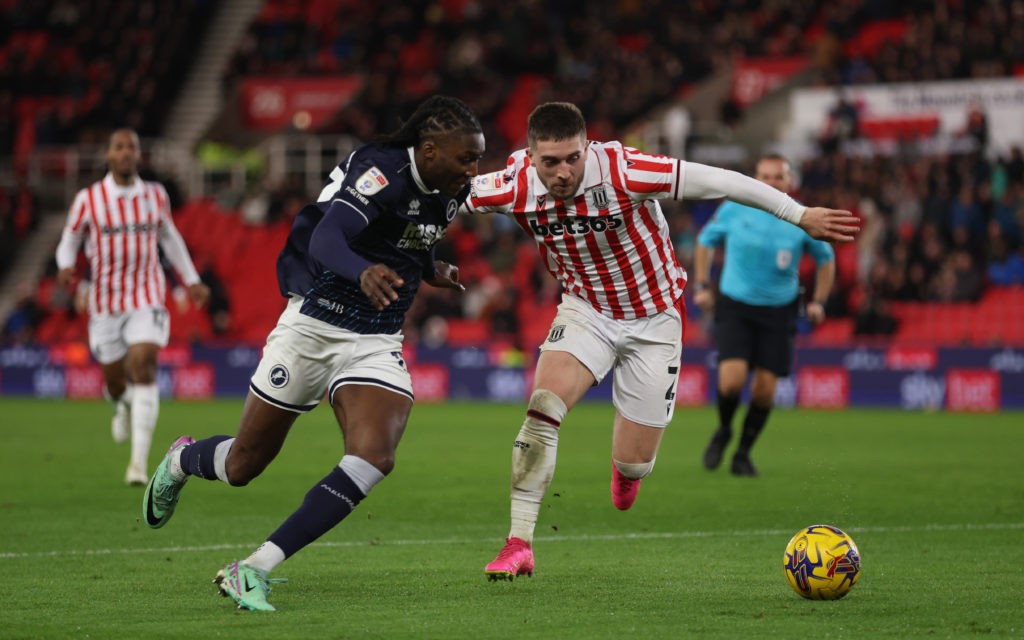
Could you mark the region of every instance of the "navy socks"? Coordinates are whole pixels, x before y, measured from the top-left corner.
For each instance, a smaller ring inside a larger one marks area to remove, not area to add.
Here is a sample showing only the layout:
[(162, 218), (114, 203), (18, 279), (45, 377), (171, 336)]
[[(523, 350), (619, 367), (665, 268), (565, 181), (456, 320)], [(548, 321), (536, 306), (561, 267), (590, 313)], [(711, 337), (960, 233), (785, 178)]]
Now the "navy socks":
[(219, 435), (197, 441), (184, 448), (181, 453), (180, 462), (182, 468), (186, 474), (209, 480), (217, 480), (214, 464), (214, 454), (217, 447), (220, 443), (231, 438), (231, 436)]
[(289, 557), (327, 532), (348, 516), (365, 496), (348, 475), (340, 467), (335, 467), (329, 474), (308, 491), (302, 504), (268, 539), (279, 547)]

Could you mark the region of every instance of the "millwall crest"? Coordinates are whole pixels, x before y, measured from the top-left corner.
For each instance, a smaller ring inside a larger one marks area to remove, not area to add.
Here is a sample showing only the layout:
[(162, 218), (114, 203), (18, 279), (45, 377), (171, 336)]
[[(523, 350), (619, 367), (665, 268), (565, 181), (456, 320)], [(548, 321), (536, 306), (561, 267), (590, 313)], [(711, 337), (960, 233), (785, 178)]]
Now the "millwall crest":
[(281, 364), (277, 364), (272, 367), (269, 376), (269, 381), (272, 386), (279, 389), (283, 387), (288, 383), (290, 376), (288, 368)]
[(547, 338), (547, 342), (555, 342), (559, 341), (563, 339), (566, 326), (564, 325), (558, 325), (551, 328), (550, 332)]
[(608, 209), (609, 201), (607, 193), (604, 184), (599, 184), (585, 190), (585, 194), (588, 204), (600, 210), (604, 210)]

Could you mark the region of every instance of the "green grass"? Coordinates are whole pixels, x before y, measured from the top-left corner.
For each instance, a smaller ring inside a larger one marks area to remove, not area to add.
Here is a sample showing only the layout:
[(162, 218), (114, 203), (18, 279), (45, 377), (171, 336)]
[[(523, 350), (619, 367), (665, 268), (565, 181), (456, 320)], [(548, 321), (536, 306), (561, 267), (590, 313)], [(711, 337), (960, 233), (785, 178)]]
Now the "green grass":
[[(343, 524), (274, 572), (291, 580), (273, 590), (274, 615), (237, 611), (209, 582), (221, 564), (244, 557), (296, 507), (304, 494), (341, 456), (342, 438), (323, 407), (299, 420), (281, 454), (262, 477), (243, 489), (192, 479), (169, 526), (154, 532), (139, 521), (141, 491), (120, 485), (128, 452), (109, 441), (109, 407), (103, 403), (0, 400), (0, 575), (0, 638), (639, 638), (908, 638), (1024, 637), (1024, 420), (1019, 412), (982, 416), (890, 411), (776, 412), (754, 456), (763, 477), (752, 480), (703, 471), (699, 459), (714, 420), (712, 410), (680, 410), (665, 436), (657, 467), (630, 512), (615, 511), (608, 496), (611, 408), (601, 403), (577, 406), (563, 426), (558, 468), (538, 526), (536, 575), (509, 583), (486, 583), (482, 571), (507, 534), (510, 445), (524, 411), (521, 405), (456, 404), (416, 406), (394, 471)], [(805, 602), (790, 590), (780, 570), (784, 544), (799, 527), (820, 522), (838, 525), (855, 537), (864, 560), (860, 582), (846, 599), (836, 602)], [(164, 403), (150, 465), (154, 466), (175, 436), (234, 432), (242, 402)]]

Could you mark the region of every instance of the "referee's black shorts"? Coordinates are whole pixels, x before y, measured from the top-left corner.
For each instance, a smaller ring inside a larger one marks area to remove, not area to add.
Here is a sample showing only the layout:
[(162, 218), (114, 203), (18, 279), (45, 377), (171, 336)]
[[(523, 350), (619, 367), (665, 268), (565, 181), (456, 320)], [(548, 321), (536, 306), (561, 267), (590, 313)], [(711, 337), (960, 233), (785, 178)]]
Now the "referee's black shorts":
[(760, 368), (771, 372), (781, 378), (789, 375), (793, 360), (798, 304), (796, 298), (791, 304), (780, 306), (762, 306), (750, 305), (720, 294), (716, 302), (714, 319), (715, 337), (718, 349), (718, 361), (737, 358), (746, 360), (751, 368)]

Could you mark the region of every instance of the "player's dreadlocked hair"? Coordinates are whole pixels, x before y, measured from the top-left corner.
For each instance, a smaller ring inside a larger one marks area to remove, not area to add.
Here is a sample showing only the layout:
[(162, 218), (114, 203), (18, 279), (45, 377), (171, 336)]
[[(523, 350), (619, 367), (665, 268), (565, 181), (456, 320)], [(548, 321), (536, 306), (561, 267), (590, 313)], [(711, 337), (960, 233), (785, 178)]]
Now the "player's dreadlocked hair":
[(566, 102), (549, 102), (537, 106), (530, 114), (528, 120), (527, 141), (532, 146), (539, 140), (557, 141), (566, 140), (586, 135), (586, 123), (583, 115), (576, 105)]
[(396, 131), (381, 138), (381, 142), (390, 146), (402, 147), (417, 146), (424, 138), (455, 133), (482, 133), (482, 128), (477, 118), (465, 103), (456, 98), (444, 96), (433, 96), (420, 104), (410, 118)]

